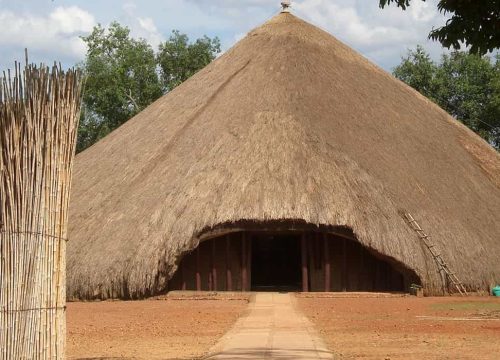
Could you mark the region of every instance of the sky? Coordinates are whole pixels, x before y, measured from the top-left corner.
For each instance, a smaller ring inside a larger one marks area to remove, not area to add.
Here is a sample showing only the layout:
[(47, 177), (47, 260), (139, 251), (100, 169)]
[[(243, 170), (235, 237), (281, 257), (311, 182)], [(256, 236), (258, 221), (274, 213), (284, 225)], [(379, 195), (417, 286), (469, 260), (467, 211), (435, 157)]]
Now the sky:
[[(280, 11), (280, 0), (46, 0), (0, 0), (0, 71), (13, 68), (14, 60), (24, 61), (24, 48), (28, 49), (31, 62), (42, 62), (50, 64), (57, 60), (67, 68), (83, 60), (86, 52), (85, 45), (80, 37), (90, 33), (96, 24), (108, 25), (113, 20), (130, 27), (133, 36), (144, 38), (155, 48), (170, 35), (171, 31), (175, 29), (187, 34), (193, 40), (206, 34), (211, 37), (217, 36), (221, 39), (223, 50), (227, 50), (250, 31)], [(413, 0), (412, 4), (405, 12), (394, 6), (379, 10), (378, 0), (292, 0), (292, 13), (330, 33), (388, 71), (398, 64), (409, 49), (414, 49), (417, 44), (423, 45), (435, 60), (446, 50), (441, 48), (440, 44), (427, 39), (430, 29), (443, 25), (447, 19), (437, 11), (436, 0)]]

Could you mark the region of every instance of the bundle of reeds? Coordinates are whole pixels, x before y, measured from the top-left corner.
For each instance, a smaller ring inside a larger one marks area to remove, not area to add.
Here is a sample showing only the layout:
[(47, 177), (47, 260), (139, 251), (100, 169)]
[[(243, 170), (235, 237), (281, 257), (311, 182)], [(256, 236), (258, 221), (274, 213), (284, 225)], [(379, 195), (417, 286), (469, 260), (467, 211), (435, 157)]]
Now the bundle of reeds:
[(55, 65), (51, 68), (26, 64), (24, 72), (17, 62), (14, 73), (8, 72), (0, 76), (0, 294), (0, 359), (63, 359), (65, 350), (65, 263), (67, 232), (67, 218), (72, 168), (81, 100), (81, 74), (73, 69), (65, 72)]

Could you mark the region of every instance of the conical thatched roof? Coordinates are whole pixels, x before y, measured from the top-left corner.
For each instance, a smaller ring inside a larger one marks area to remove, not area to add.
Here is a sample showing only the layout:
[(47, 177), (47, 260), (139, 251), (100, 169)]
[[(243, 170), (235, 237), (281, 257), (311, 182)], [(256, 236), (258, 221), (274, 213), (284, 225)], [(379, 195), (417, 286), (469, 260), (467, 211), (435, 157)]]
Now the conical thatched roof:
[(441, 289), (441, 282), (434, 263), (398, 212), (404, 210), (411, 212), (439, 245), (445, 258), (464, 283), (471, 288), (485, 288), (495, 279), (500, 279), (500, 156), (489, 145), (434, 104), (325, 32), (289, 14), (280, 14), (252, 32), (224, 55), (95, 145), (77, 156), (70, 216), (70, 241), (68, 245), (68, 296), (141, 296), (159, 291), (173, 272), (181, 254), (196, 247), (207, 229), (238, 221), (301, 220), (311, 224), (350, 227), (362, 244), (404, 264), (417, 273), (427, 289)]

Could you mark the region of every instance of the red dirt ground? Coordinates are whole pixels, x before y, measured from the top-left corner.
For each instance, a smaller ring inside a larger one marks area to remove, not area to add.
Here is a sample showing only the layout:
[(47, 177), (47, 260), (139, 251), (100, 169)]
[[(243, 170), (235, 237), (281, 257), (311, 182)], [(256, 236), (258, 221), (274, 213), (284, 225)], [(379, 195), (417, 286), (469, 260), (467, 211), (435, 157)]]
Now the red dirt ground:
[(247, 300), (164, 300), (85, 302), (68, 303), (67, 316), (68, 337), (67, 342), (67, 359), (111, 359), (190, 359), (203, 356), (231, 326), (247, 307)]
[[(383, 359), (500, 359), (500, 299), (488, 297), (470, 297), (464, 298), (450, 297), (428, 298), (405, 297), (393, 298), (322, 298), (317, 295), (297, 294), (297, 305), (312, 320), (330, 348), (342, 358)], [(68, 359), (90, 360), (103, 359), (191, 359), (203, 356), (247, 308), (247, 301), (242, 297), (233, 299), (168, 299), (127, 302), (117, 301), (68, 304)]]
[(464, 298), (450, 297), (428, 298), (405, 297), (400, 298), (306, 298), (297, 294), (297, 301), (300, 308), (314, 323), (329, 347), (342, 358), (381, 359), (500, 359), (500, 299), (489, 297), (470, 297)]

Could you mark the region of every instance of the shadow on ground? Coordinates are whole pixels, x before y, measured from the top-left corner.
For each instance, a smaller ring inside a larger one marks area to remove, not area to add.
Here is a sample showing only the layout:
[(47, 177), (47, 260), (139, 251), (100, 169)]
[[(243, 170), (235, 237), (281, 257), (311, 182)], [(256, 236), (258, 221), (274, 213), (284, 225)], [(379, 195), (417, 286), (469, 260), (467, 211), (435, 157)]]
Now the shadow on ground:
[(335, 357), (333, 352), (324, 350), (302, 349), (278, 349), (254, 348), (252, 349), (245, 348), (241, 349), (235, 349), (221, 353), (211, 354), (201, 359), (206, 360), (211, 360), (234, 359), (244, 360), (267, 359), (291, 360), (324, 359), (331, 359)]
[[(334, 359), (336, 358), (333, 352), (323, 350), (301, 349), (271, 349), (261, 348), (247, 349), (244, 348), (240, 349), (235, 349), (221, 353), (211, 354), (201, 358), (201, 360), (222, 360), (226, 359), (245, 360), (267, 359), (290, 360), (327, 359)], [(138, 360), (138, 358), (128, 357), (88, 357), (84, 358), (78, 358), (73, 360)], [(189, 358), (165, 358), (161, 360), (185, 360)]]
[[(124, 357), (86, 357), (84, 358), (76, 358), (72, 360), (142, 360), (142, 358)], [(159, 359), (162, 360), (191, 360), (194, 358), (162, 358), (164, 359)]]

